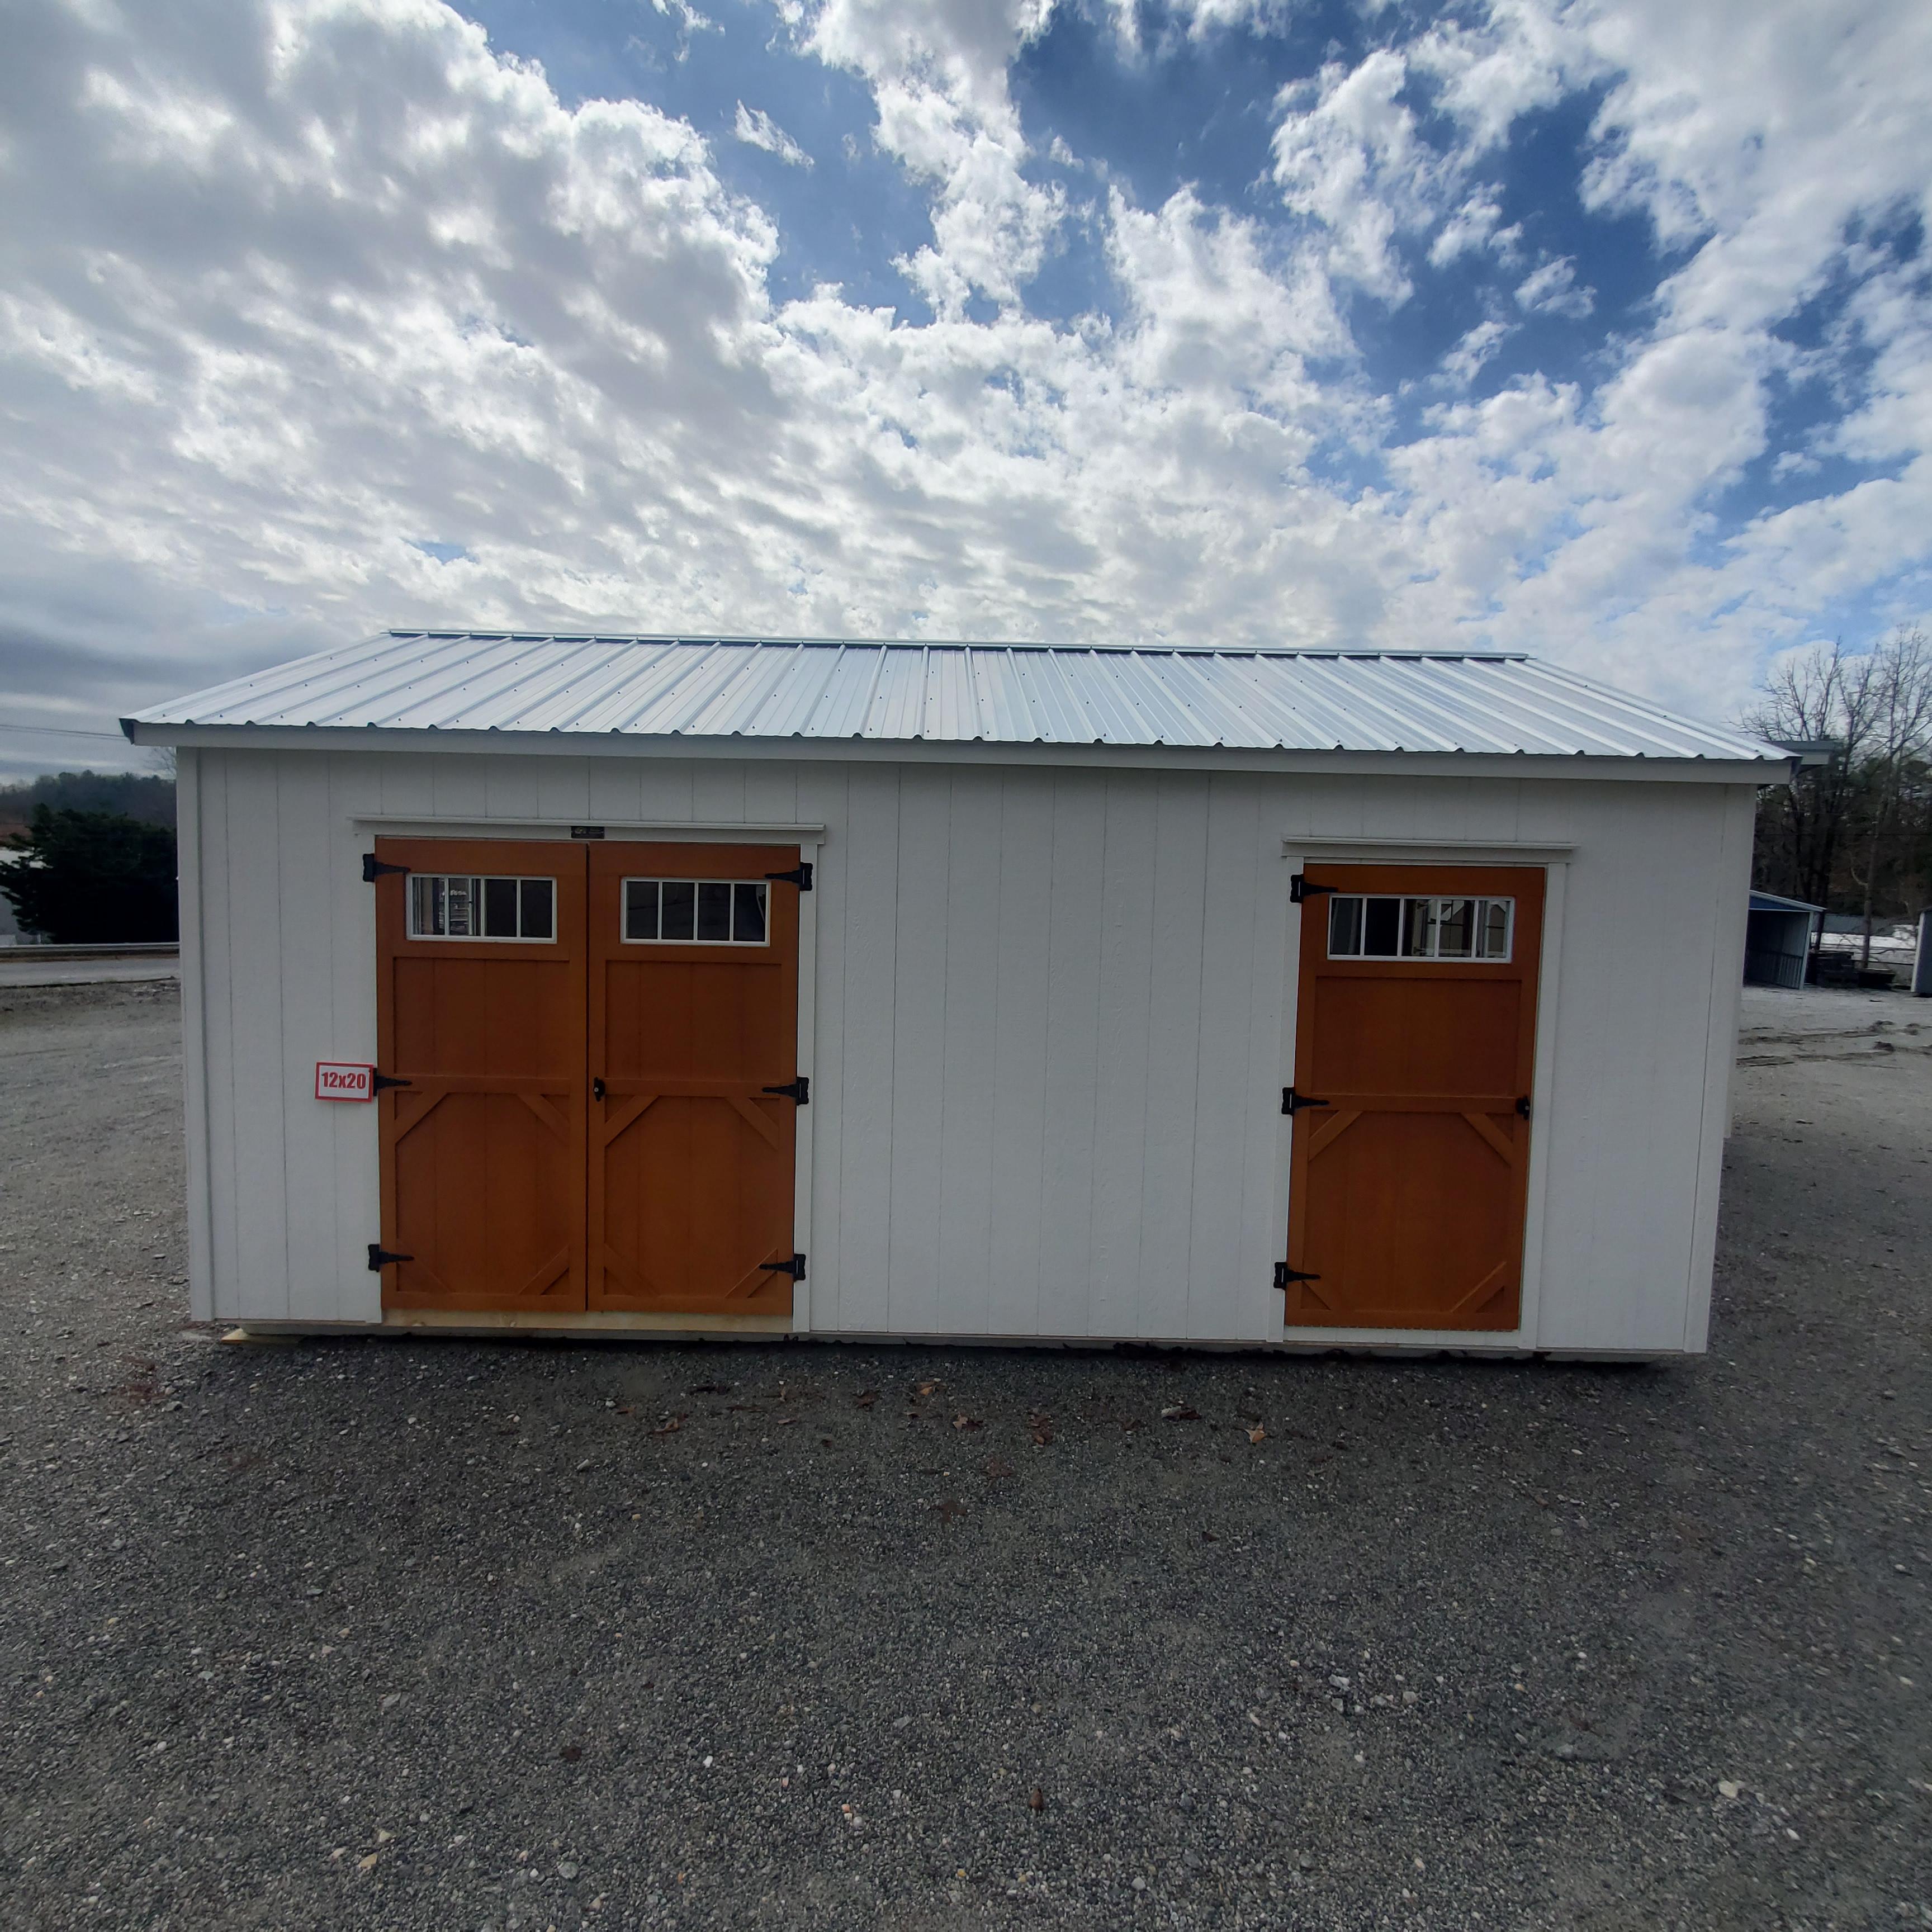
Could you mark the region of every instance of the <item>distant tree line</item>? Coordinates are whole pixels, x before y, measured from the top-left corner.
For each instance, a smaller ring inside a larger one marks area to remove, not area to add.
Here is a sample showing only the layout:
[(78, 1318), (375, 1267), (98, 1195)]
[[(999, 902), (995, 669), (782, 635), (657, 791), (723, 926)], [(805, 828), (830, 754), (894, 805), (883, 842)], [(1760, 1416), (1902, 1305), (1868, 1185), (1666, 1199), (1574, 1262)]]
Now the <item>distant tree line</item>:
[(171, 777), (95, 772), (63, 772), (0, 789), (0, 889), (22, 932), (59, 944), (158, 942), (178, 938), (175, 788)]
[(1774, 670), (1762, 699), (1744, 721), (1758, 736), (1804, 752), (1808, 760), (1791, 785), (1766, 788), (1759, 798), (1753, 882), (1761, 890), (1808, 902), (1863, 920), (1866, 965), (1874, 928), (1915, 918), (1932, 899), (1932, 643), (1919, 628), (1909, 627), (1862, 654), (1824, 644), (1784, 661)]

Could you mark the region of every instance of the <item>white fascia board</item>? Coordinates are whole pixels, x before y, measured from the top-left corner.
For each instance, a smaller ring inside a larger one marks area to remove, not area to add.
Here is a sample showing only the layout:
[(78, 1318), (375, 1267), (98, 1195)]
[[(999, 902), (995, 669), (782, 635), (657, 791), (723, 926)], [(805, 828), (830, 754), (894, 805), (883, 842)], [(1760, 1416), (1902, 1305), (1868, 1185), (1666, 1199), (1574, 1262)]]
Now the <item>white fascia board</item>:
[(135, 745), (198, 748), (520, 755), (844, 763), (940, 764), (1076, 769), (1195, 770), (1306, 775), (1382, 775), (1763, 784), (1784, 782), (1786, 761), (1674, 758), (1575, 754), (1342, 752), (1197, 746), (1076, 745), (961, 741), (644, 736), (634, 734), (380, 729), (374, 728), (214, 726), (123, 721), (125, 733)]

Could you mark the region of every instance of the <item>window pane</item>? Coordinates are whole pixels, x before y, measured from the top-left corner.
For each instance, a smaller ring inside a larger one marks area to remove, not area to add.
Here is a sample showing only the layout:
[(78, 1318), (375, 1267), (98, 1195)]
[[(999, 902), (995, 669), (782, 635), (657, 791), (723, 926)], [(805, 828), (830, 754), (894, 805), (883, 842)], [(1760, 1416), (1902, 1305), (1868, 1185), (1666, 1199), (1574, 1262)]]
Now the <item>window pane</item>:
[(477, 936), (476, 904), (480, 881), (472, 877), (452, 877), (447, 880), (446, 924), (448, 935), (454, 938)]
[(731, 884), (725, 882), (701, 882), (698, 887), (697, 937), (700, 941), (717, 942), (728, 941), (731, 935)]
[(633, 880), (625, 881), (622, 938), (631, 941), (656, 941), (658, 936), (658, 882), (654, 880)]
[(1506, 899), (1484, 902), (1480, 934), (1479, 956), (1492, 959), (1508, 959), (1510, 956), (1510, 929), (1513, 902)]
[(766, 938), (766, 898), (768, 888), (763, 884), (740, 882), (734, 887), (734, 914), (732, 938), (740, 942), (763, 943)]
[(551, 939), (554, 932), (554, 881), (547, 877), (520, 880), (520, 935), (527, 939)]
[(515, 938), (518, 934), (518, 880), (508, 878), (490, 878), (482, 880), (482, 933), (491, 938)]
[(1476, 902), (1452, 899), (1440, 902), (1437, 938), (1437, 952), (1440, 957), (1466, 958), (1471, 956), (1474, 940)]
[(1362, 949), (1363, 901), (1358, 896), (1336, 896), (1330, 902), (1329, 952), (1330, 957), (1358, 957)]
[(1402, 902), (1404, 909), (1402, 956), (1426, 958), (1433, 956), (1436, 904), (1433, 898), (1406, 898)]
[(1364, 900), (1363, 954), (1366, 957), (1396, 957), (1401, 901), (1394, 898), (1370, 898)]
[(695, 937), (696, 884), (690, 880), (668, 880), (662, 882), (662, 916), (661, 937), (666, 940), (690, 940)]
[(440, 937), (443, 932), (443, 879), (434, 875), (417, 874), (410, 878), (411, 910), (410, 930), (412, 937)]

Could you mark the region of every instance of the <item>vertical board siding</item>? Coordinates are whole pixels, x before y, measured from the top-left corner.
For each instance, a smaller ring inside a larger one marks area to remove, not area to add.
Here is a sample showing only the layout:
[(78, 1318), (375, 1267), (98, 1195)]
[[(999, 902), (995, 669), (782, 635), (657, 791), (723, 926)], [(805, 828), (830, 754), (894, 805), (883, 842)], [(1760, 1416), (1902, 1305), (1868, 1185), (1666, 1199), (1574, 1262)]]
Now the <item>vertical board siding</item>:
[(1094, 1262), (1095, 1146), (1100, 1053), (1100, 1004), (1096, 994), (1102, 951), (1102, 882), (1107, 855), (1106, 794), (1091, 778), (1062, 772), (1054, 778), (1050, 841), (1050, 903), (1046, 928), (1047, 964), (1046, 1067), (1038, 1332), (1072, 1337), (1093, 1334), (1090, 1286)]
[(314, 900), (328, 901), (332, 838), (329, 759), (278, 759), (273, 766), (278, 830), (275, 886), (277, 933), (288, 937), (280, 949), (280, 1054), (284, 1088), (280, 1186), (286, 1207), (285, 1252), (289, 1306), (327, 1306), (329, 1319), (342, 1319), (337, 1232), (342, 1218), (336, 1184), (335, 1142), (338, 1118), (349, 1106), (314, 1101), (313, 1067), (321, 1058), (349, 1058), (354, 1042), (344, 1040), (335, 1018), (335, 974), (329, 945), (305, 944)]
[[(1256, 1312), (1266, 1307), (1272, 1257), (1246, 1242), (1251, 1214), (1267, 1220), (1271, 1204), (1265, 1166), (1256, 1195), (1248, 1194), (1250, 1142), (1270, 1150), (1277, 1136), (1265, 1111), (1256, 1124), (1255, 1100), (1267, 1103), (1271, 1074), (1279, 1048), (1255, 1001), (1257, 988), (1278, 982), (1283, 922), (1264, 914), (1286, 898), (1286, 875), (1277, 838), (1264, 856), (1260, 793), (1252, 781), (1216, 777), (1210, 790), (1202, 874), (1200, 1026), (1183, 1332), (1201, 1338), (1230, 1339), (1254, 1332)], [(1256, 930), (1273, 934), (1272, 957), (1257, 959)]]
[(841, 1274), (841, 1184), (844, 1167), (844, 1088), (838, 1072), (843, 1066), (849, 874), (844, 831), (848, 821), (847, 773), (842, 767), (828, 766), (803, 767), (796, 779), (796, 822), (825, 824), (832, 838), (814, 854), (817, 953), (811, 962), (801, 961), (802, 975), (810, 966), (815, 999), (810, 1063), (800, 1067), (812, 1078), (811, 1244), (808, 1250), (806, 1303), (813, 1327), (829, 1326)]
[(986, 1332), (1019, 1335), (1043, 1332), (1040, 1262), (1046, 1102), (1048, 949), (1042, 938), (1049, 932), (1052, 895), (1053, 780), (1047, 775), (1015, 772), (1001, 787), (997, 876), (999, 893), (992, 1066), (991, 1223), (986, 1274)]
[(839, 1082), (842, 1160), (838, 1210), (838, 1268), (826, 1295), (814, 1299), (814, 1319), (830, 1328), (884, 1333), (890, 1326), (888, 1301), (895, 1124), (895, 1006), (898, 925), (900, 776), (894, 767), (866, 766), (850, 769), (845, 838), (826, 841), (825, 864), (843, 873), (844, 948), (838, 1060), (824, 1077)]
[(228, 760), (218, 753), (196, 753), (201, 868), (202, 993), (206, 1060), (204, 1087), (207, 1115), (207, 1185), (210, 1244), (211, 1313), (218, 1317), (232, 1317), (241, 1312), (235, 1168), (236, 1020), (232, 1000), (233, 962), (230, 939), (231, 866), (228, 801)]
[(198, 1007), (203, 1279), (218, 1316), (375, 1322), (380, 1285), (362, 1264), (378, 1214), (374, 1111), (314, 1100), (314, 1060), (374, 1057), (374, 898), (359, 877), (369, 814), (513, 826), (538, 818), (644, 825), (819, 823), (812, 1036), (800, 1064), (812, 1077), (808, 1321), (824, 1331), (1267, 1342), (1282, 1337), (1271, 1280), (1285, 1212), (1279, 1098), (1299, 919), (1288, 908), (1283, 842), (1307, 837), (1574, 842), (1556, 973), (1542, 993), (1564, 1012), (1547, 1066), (1540, 1347), (1666, 1352), (1700, 1343), (1717, 1173), (1714, 1132), (1736, 994), (1726, 979), (1748, 810), (1718, 787), (1539, 780), (1491, 782), (658, 758), (201, 752), (192, 801)]
[(945, 918), (945, 994), (940, 1081), (940, 1186), (937, 1231), (939, 1304), (945, 1322), (972, 1333), (992, 1332), (990, 1262), (994, 1205), (994, 1099), (998, 1026), (1002, 797), (998, 785), (956, 785), (951, 803)]
[(214, 1316), (214, 1268), (209, 1169), (205, 918), (206, 914), (200, 758), (196, 752), (184, 748), (177, 760), (177, 813), (180, 914), (180, 981), (182, 1009), (184, 1115), (191, 1319), (206, 1322)]
[[(359, 874), (362, 842), (353, 826), (356, 814), (375, 808), (382, 796), (381, 760), (374, 754), (335, 754), (329, 760), (328, 950), (334, 991), (329, 1045), (315, 1056), (374, 1062), (377, 1059), (375, 894)], [(331, 1106), (336, 1223), (332, 1249), (338, 1319), (374, 1322), (380, 1318), (380, 1279), (366, 1268), (367, 1245), (380, 1235), (379, 1124), (375, 1106)], [(493, 794), (498, 782), (493, 771), (488, 777)]]
[(1154, 867), (1159, 796), (1156, 786), (1124, 774), (1105, 784), (1102, 856), (1097, 878), (1096, 925), (1100, 941), (1092, 979), (1077, 994), (1063, 978), (1063, 1006), (1068, 994), (1087, 999), (1096, 1009), (1095, 1070), (1091, 1095), (1082, 1096), (1091, 1120), (1091, 1214), (1087, 1250), (1080, 1270), (1087, 1280), (1081, 1334), (1137, 1336), (1144, 1219), (1141, 1206), (1148, 1119)]
[(894, 944), (895, 976), (888, 1011), (878, 1017), (891, 1034), (890, 1192), (886, 1294), (887, 1324), (895, 1333), (944, 1333), (939, 1274), (939, 1224), (943, 1158), (944, 1052), (950, 958), (947, 901), (952, 853), (952, 776), (944, 767), (905, 769), (901, 776)]
[(1194, 1178), (1201, 1126), (1199, 1071), (1208, 1016), (1203, 1004), (1203, 959), (1211, 779), (1203, 774), (1162, 777), (1157, 787), (1157, 820), (1150, 883), (1152, 905), (1147, 1084), (1149, 1099), (1141, 1177), (1142, 1238), (1135, 1334), (1150, 1337), (1186, 1334)]
[(238, 1315), (282, 1319), (290, 1316), (286, 1150), (292, 1107), (285, 1081), (283, 892), (290, 884), (284, 871), (277, 754), (253, 752), (231, 754), (228, 760), (227, 814), (230, 880), (226, 938), (232, 971), (230, 1001), (235, 1038), (232, 1137), (237, 1264), (235, 1289)]

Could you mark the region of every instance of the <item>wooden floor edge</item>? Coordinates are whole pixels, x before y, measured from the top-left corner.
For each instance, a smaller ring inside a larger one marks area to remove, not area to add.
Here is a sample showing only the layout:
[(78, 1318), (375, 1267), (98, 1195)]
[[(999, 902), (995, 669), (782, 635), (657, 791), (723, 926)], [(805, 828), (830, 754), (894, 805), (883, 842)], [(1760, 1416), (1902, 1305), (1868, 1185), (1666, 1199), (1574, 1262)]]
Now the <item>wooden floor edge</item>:
[(520, 1311), (392, 1311), (380, 1322), (250, 1319), (229, 1327), (221, 1339), (236, 1342), (278, 1338), (433, 1334), (456, 1339), (509, 1336), (583, 1340), (662, 1337), (726, 1341), (775, 1338), (874, 1347), (938, 1347), (1097, 1352), (1185, 1351), (1228, 1354), (1485, 1359), (1503, 1362), (1548, 1361), (1655, 1364), (1696, 1358), (1689, 1350), (1532, 1347), (1514, 1336), (1498, 1340), (1396, 1339), (1372, 1330), (1358, 1337), (1262, 1340), (1176, 1337), (1006, 1336), (948, 1333), (798, 1330), (784, 1316), (706, 1316), (605, 1311), (564, 1316)]

